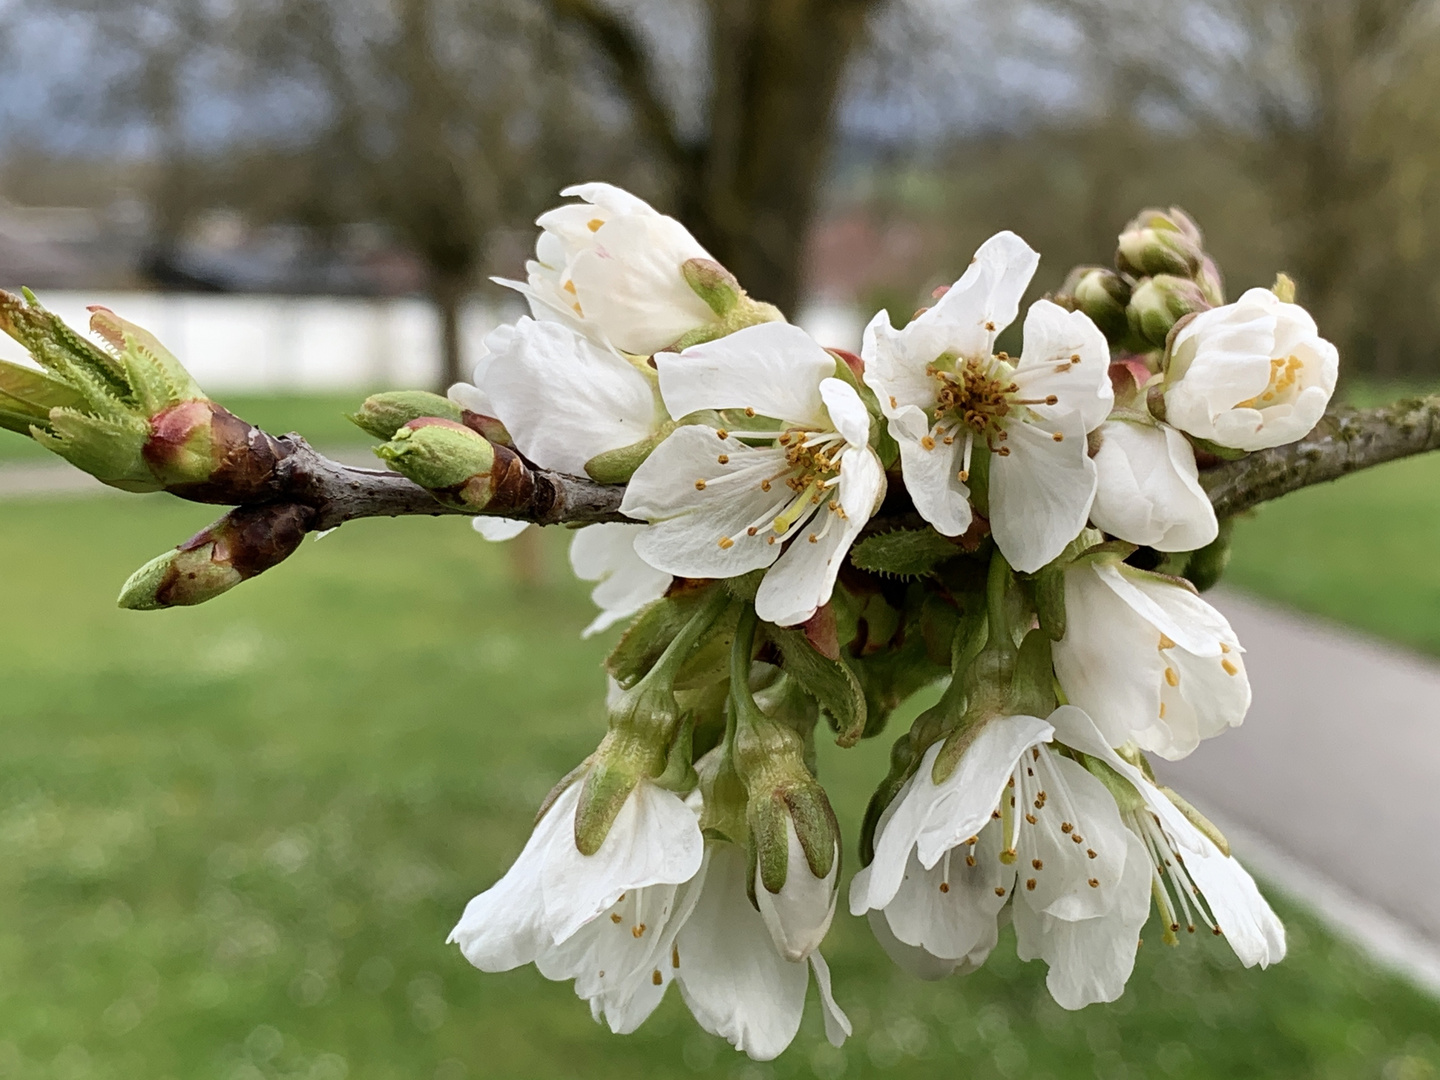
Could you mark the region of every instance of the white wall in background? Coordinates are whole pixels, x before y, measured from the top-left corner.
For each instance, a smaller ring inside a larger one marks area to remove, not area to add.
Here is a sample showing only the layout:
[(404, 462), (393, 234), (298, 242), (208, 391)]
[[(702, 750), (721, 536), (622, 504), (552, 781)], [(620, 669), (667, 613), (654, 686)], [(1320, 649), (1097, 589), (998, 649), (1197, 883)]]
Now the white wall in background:
[[(88, 327), (87, 305), (100, 305), (149, 330), (179, 358), (207, 391), (332, 390), (431, 387), (439, 380), (439, 325), (432, 307), (420, 298), (361, 298), (131, 292), (125, 293), (46, 291), (39, 300), (77, 329)], [(804, 307), (799, 321), (823, 344), (858, 350), (863, 323), (858, 314), (841, 305), (811, 304)], [(462, 326), (468, 357), (479, 357), (485, 335), (500, 322), (518, 316), (523, 308), (476, 303), (467, 308)], [(18, 343), (0, 333), (0, 357), (16, 361), (27, 358)]]

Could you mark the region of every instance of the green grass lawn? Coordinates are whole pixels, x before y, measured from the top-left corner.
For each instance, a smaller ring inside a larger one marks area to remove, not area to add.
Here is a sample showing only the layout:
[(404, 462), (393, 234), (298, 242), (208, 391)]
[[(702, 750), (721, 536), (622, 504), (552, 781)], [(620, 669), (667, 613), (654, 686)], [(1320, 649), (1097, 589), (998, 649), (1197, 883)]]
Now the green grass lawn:
[[(1286, 907), (1292, 955), (1271, 972), (1241, 970), (1222, 942), (1205, 936), (1166, 949), (1151, 926), (1128, 994), (1118, 1003), (1068, 1015), (1047, 998), (1041, 964), (1020, 965), (1005, 941), (985, 971), (937, 984), (918, 983), (894, 971), (859, 921), (840, 914), (826, 950), (857, 1033), (841, 1052), (825, 1045), (813, 1001), (797, 1043), (772, 1066), (753, 1065), (695, 1027), (674, 994), (638, 1034), (620, 1039), (601, 1030), (566, 985), (547, 983), (531, 970), (484, 976), (442, 942), (467, 899), (498, 876), (523, 843), (538, 800), (600, 738), (603, 641), (580, 642), (577, 631), (591, 615), (583, 588), (562, 574), (562, 535), (547, 536), (551, 583), (526, 590), (508, 583), (506, 551), (481, 543), (463, 520), (359, 522), (304, 548), (286, 565), (199, 609), (143, 614), (117, 611), (112, 600), (128, 571), (214, 517), (214, 510), (157, 497), (3, 503), (0, 538), (6, 602), (0, 700), (5, 746), (0, 775), (0, 1077), (136, 1080), (573, 1078), (764, 1077), (1432, 1077), (1440, 1074), (1440, 1008)], [(821, 766), (849, 838), (886, 755), (879, 743), (846, 752), (822, 746)], [(1266, 544), (1304, 545), (1283, 523), (1309, 500), (1340, 499), (1340, 487), (1282, 503), (1243, 530), (1236, 578), (1251, 582)], [(1313, 541), (1317, 554), (1337, 536), (1334, 521)], [(1391, 493), (1407, 491), (1399, 470), (1383, 475)], [(1315, 574), (1348, 565), (1314, 555)], [(1356, 537), (1375, 506), (1350, 515)]]

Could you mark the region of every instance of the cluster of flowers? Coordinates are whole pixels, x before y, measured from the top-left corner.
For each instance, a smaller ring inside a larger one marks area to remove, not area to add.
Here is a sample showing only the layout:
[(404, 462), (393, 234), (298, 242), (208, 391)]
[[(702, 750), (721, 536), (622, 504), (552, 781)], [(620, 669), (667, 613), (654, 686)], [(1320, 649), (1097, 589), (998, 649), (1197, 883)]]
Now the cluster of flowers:
[[(469, 905), (451, 937), (486, 972), (533, 963), (550, 979), (567, 979), (616, 1033), (634, 1030), (675, 982), (698, 1023), (758, 1059), (775, 1057), (796, 1035), (813, 971), (831, 1041), (849, 1033), (819, 950), (838, 902), (841, 844), (832, 809), (814, 774), (814, 730), (822, 713), (846, 745), (879, 732), (890, 709), (915, 690), (949, 676), (948, 688), (899, 740), (867, 814), (848, 902), (897, 962), (924, 978), (966, 971), (984, 962), (1008, 921), (1022, 959), (1044, 959), (1053, 998), (1069, 1009), (1121, 995), (1153, 902), (1165, 939), (1200, 926), (1224, 937), (1246, 966), (1282, 958), (1285, 932), (1220, 833), (1186, 801), (1157, 783), (1144, 755), (1176, 760), (1243, 719), (1251, 699), (1241, 647), (1227, 621), (1179, 574), (1224, 542), (1198, 466), (1304, 437), (1322, 415), (1335, 385), (1338, 355), (1281, 283), (1226, 304), (1197, 228), (1178, 211), (1144, 213), (1122, 234), (1116, 269), (1084, 268), (1026, 312), (1018, 357), (995, 348), (1015, 317), (1040, 257), (1012, 232), (990, 238), (961, 277), (898, 331), (883, 311), (867, 327), (861, 356), (824, 348), (744, 290), (678, 223), (616, 187), (590, 183), (564, 192), (581, 200), (548, 212), (523, 291), (534, 315), (495, 331), (474, 378), (450, 397), (536, 467), (626, 485), (621, 511), (636, 523), (589, 525), (574, 536), (571, 561), (602, 610), (587, 634), (639, 613), (610, 660), (609, 732), (593, 755), (557, 786), (513, 868)], [(480, 517), (483, 534), (503, 539), (524, 525)]]

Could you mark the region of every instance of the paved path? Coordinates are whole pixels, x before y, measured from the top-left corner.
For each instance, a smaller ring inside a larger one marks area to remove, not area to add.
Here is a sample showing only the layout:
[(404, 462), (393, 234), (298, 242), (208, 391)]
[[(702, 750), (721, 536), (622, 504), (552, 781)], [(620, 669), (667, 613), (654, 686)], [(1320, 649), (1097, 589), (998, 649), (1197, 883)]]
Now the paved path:
[[(1255, 700), (1245, 725), (1205, 744), (1182, 763), (1156, 762), (1158, 772), (1213, 817), (1231, 838), (1234, 849), (1270, 885), (1290, 893), (1373, 955), (1440, 995), (1440, 665), (1312, 618), (1302, 617), (1225, 590), (1210, 597), (1227, 614), (1245, 647)], [(59, 461), (0, 466), (0, 497), (117, 494)], [(358, 466), (375, 463), (368, 447), (352, 446), (327, 453)]]
[(1362, 939), (1378, 954), (1411, 954), (1413, 976), (1440, 991), (1440, 739), (1440, 664), (1358, 636), (1317, 619), (1299, 616), (1222, 589), (1213, 596), (1245, 646), (1255, 699), (1245, 725), (1205, 743), (1185, 761), (1156, 767), (1173, 785), (1244, 836), (1234, 844), (1242, 858), (1250, 847), (1257, 871), (1323, 909), (1340, 930)]

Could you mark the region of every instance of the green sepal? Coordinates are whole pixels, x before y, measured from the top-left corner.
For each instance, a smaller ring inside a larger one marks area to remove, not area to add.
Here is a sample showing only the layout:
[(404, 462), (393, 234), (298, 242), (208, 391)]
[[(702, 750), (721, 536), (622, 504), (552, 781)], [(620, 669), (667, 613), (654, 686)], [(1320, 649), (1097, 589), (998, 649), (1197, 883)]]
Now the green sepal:
[(938, 564), (961, 554), (961, 549), (952, 541), (930, 528), (917, 529), (899, 529), (873, 534), (862, 539), (851, 550), (851, 561), (859, 569), (899, 578), (917, 578), (930, 574)]
[(1209, 440), (1187, 435), (1187, 437), (1197, 452), (1205, 453), (1225, 461), (1235, 461), (1240, 460), (1248, 456), (1250, 452), (1235, 448), (1222, 446)]
[(723, 319), (732, 312), (745, 294), (736, 277), (722, 265), (712, 259), (692, 258), (682, 264), (681, 271), (684, 278), (696, 295), (700, 297), (718, 318)]
[(1054, 672), (1051, 651), (1051, 640), (1045, 630), (1037, 628), (1030, 631), (1023, 638), (1016, 656), (1006, 708), (1008, 715), (1028, 715), (1044, 718), (1054, 710), (1056, 703), (1054, 693)]
[(690, 791), (696, 786), (697, 778), (693, 765), (693, 737), (696, 719), (692, 712), (682, 712), (678, 728), (666, 758), (665, 769), (653, 780), (658, 786), (668, 790), (682, 793)]
[(129, 401), (147, 415), (153, 415), (180, 401), (202, 399), (206, 396), (188, 371), (158, 340), (153, 334), (104, 308), (94, 308), (90, 324), (93, 332), (107, 342), (114, 351), (130, 388)]
[[(76, 409), (83, 409), (85, 399), (69, 385), (43, 372), (6, 361), (0, 361), (0, 390), (8, 400), (13, 399), (33, 410), (41, 420), (47, 417), (50, 409), (60, 407)], [(13, 405), (6, 406), (13, 409)]]
[(1074, 750), (1074, 757), (1094, 776), (1103, 784), (1115, 800), (1117, 807), (1122, 814), (1145, 810), (1145, 801), (1132, 782), (1103, 760)]
[(1065, 584), (1065, 566), (1058, 560), (1044, 567), (1031, 578), (1031, 583), (1039, 624), (1051, 641), (1060, 641), (1066, 634)]
[(592, 753), (566, 774), (550, 789), (537, 811), (533, 823), (537, 825), (562, 794), (582, 778), (593, 762), (595, 755)]
[(629, 445), (598, 454), (586, 461), (584, 466), (586, 474), (597, 483), (608, 484), (626, 483), (638, 468), (661, 442), (679, 426), (672, 420), (662, 424), (655, 433)]
[(785, 790), (784, 799), (809, 869), (816, 878), (822, 879), (828, 876), (839, 856), (839, 827), (829, 800), (820, 784), (811, 779), (808, 783), (795, 785)]
[(605, 669), (624, 689), (630, 688), (652, 668), (672, 639), (686, 626), (715, 585), (706, 588), (678, 590), (647, 605), (631, 622), (605, 661)]
[(772, 791), (765, 797), (748, 799), (746, 817), (751, 839), (751, 875), (750, 888), (752, 903), (757, 885), (762, 886), (772, 894), (778, 894), (783, 888), (788, 876), (788, 837), (785, 825), (789, 810), (780, 792)]
[(372, 395), (366, 398), (357, 411), (346, 416), (362, 430), (379, 439), (390, 440), (401, 427), (414, 420), (426, 417), (442, 418), (457, 423), (462, 422), (462, 409), (446, 397), (426, 391), (391, 391)]
[(622, 807), (640, 779), (640, 772), (624, 753), (613, 753), (614, 745), (611, 735), (607, 735), (586, 774), (576, 809), (574, 832), (577, 848), (583, 855), (593, 855), (600, 849)]
[(837, 744), (843, 747), (853, 746), (864, 733), (867, 713), (865, 693), (854, 672), (843, 657), (832, 661), (814, 649), (802, 631), (765, 624), (765, 633), (781, 652), (783, 670), (816, 699), (836, 733)]

